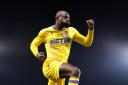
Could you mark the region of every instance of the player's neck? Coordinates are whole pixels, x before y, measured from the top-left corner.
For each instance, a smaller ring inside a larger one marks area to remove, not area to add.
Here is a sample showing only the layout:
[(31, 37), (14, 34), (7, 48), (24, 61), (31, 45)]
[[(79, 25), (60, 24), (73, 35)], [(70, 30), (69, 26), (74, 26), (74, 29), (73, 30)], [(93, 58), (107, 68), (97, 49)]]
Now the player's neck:
[(56, 30), (60, 30), (59, 31), (63, 30), (63, 29), (60, 25), (56, 24), (52, 26), (54, 27), (53, 28)]

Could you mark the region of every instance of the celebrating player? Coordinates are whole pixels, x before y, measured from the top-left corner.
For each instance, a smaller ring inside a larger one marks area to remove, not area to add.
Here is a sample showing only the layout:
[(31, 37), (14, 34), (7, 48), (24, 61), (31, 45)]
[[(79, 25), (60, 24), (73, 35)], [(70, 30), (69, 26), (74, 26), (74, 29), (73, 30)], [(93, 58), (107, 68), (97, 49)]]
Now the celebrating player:
[[(79, 68), (69, 63), (68, 64), (69, 53), (70, 55), (70, 50), (72, 42), (73, 41), (75, 41), (86, 47), (90, 47), (93, 41), (94, 33), (94, 20), (92, 19), (90, 19), (86, 21), (88, 28), (88, 34), (85, 36), (84, 36), (77, 31), (74, 27), (70, 27), (70, 16), (68, 12), (64, 11), (58, 11), (56, 14), (55, 19), (56, 19), (55, 23), (56, 24), (49, 27), (42, 29), (32, 42), (30, 46), (30, 48), (32, 52), (35, 56), (35, 57), (43, 62), (42, 70), (44, 75), (48, 80), (48, 85), (65, 85), (65, 78), (69, 78), (68, 85), (79, 85), (79, 80), (81, 72)], [(44, 43), (46, 50), (46, 57), (44, 52), (40, 52), (39, 53), (38, 48), (42, 43)]]

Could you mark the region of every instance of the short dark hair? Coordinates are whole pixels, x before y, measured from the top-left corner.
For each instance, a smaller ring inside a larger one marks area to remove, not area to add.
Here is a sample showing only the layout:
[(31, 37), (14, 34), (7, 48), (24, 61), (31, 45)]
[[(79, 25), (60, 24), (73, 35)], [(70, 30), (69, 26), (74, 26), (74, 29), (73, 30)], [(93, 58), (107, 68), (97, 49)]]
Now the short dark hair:
[(56, 12), (55, 18), (57, 18), (57, 14), (61, 12), (66, 12), (69, 16), (69, 12), (68, 12), (64, 10), (60, 10)]

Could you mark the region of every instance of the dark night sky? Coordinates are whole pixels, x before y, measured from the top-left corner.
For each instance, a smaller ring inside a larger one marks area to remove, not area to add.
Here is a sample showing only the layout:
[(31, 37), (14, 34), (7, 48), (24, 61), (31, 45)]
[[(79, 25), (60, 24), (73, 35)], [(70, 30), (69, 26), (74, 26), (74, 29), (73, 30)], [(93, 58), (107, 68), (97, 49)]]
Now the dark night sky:
[(39, 1), (33, 2), (35, 1), (27, 2), (24, 1), (20, 2), (16, 2), (6, 1), (0, 4), (0, 85), (38, 85), (47, 85), (47, 79), (45, 79), (41, 71), (42, 63), (37, 60), (32, 54), (29, 48), (30, 43), (42, 28), (53, 25), (54, 23), (54, 19), (55, 13), (59, 10), (65, 10), (69, 12), (71, 16), (71, 23), (74, 28), (75, 26), (77, 30), (84, 35), (87, 33), (87, 28), (85, 20), (92, 18), (95, 20), (95, 35), (93, 44), (91, 48), (86, 48), (74, 42), (72, 46), (71, 53), (69, 60), (69, 62), (77, 66), (81, 69), (82, 73), (80, 81), (80, 85), (128, 85), (128, 55), (127, 50), (128, 52), (128, 41), (127, 36), (128, 38), (128, 13), (127, 9), (128, 9), (127, 3), (111, 2), (104, 1), (106, 2), (89, 2), (75, 1), (72, 0), (68, 1), (64, 1), (54, 2), (46, 1), (48, 2)]

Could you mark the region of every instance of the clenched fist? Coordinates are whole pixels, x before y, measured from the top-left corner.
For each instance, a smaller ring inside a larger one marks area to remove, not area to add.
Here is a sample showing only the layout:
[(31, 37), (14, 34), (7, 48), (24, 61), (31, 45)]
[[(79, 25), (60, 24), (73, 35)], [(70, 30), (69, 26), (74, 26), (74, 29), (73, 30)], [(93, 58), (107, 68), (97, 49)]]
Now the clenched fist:
[(87, 25), (90, 30), (93, 30), (94, 28), (94, 20), (92, 19), (88, 19), (90, 20), (86, 20)]
[(37, 59), (43, 62), (46, 58), (45, 53), (43, 52), (39, 52), (36, 56)]

